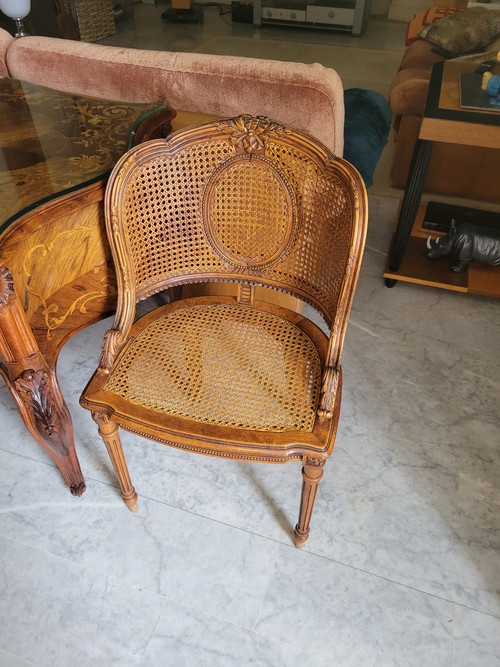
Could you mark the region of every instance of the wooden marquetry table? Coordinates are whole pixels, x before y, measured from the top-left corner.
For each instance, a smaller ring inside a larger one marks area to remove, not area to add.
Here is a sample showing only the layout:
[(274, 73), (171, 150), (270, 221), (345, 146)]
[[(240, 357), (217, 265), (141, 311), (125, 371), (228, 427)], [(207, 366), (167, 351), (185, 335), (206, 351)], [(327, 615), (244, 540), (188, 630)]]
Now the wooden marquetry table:
[(135, 143), (169, 134), (175, 112), (165, 106), (149, 104), (128, 104), (73, 95), (9, 78), (0, 78), (0, 285), (0, 371), (29, 431), (56, 462), (73, 495), (81, 495), (86, 487), (75, 450), (71, 417), (59, 387), (56, 372), (56, 361), (62, 345), (77, 331), (105, 316), (114, 309), (116, 294), (115, 279), (106, 239), (102, 204), (107, 177), (119, 157)]
[[(469, 266), (467, 273), (458, 274), (451, 271), (449, 258), (427, 259), (425, 238), (434, 233), (428, 224), (428, 205), (420, 202), (432, 148), (433, 142), (443, 142), (500, 149), (500, 110), (462, 108), (460, 96), (460, 74), (473, 74), (478, 64), (455, 61), (444, 61), (433, 66), (426, 106), (414, 152), (404, 196), (399, 212), (384, 275), (387, 287), (392, 287), (398, 280), (430, 285), (452, 290), (500, 297), (500, 272), (498, 268), (474, 263)], [(457, 207), (449, 207), (449, 212), (443, 211), (443, 218), (448, 218), (448, 227), (452, 217), (464, 214), (457, 211)], [(471, 210), (465, 213), (464, 222), (482, 214)], [(498, 175), (492, 174), (496, 187)], [(500, 73), (498, 64), (494, 73)], [(480, 89), (480, 74), (477, 88)]]

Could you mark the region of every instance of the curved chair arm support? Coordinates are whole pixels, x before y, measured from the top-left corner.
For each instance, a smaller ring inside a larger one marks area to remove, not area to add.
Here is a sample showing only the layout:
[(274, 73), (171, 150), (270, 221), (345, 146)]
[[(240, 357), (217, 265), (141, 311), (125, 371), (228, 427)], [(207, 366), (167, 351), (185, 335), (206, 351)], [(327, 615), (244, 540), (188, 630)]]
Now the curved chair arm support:
[(114, 362), (121, 350), (127, 338), (122, 332), (116, 329), (110, 329), (105, 333), (102, 347), (100, 360), (98, 370), (107, 374), (110, 370)]
[(117, 357), (123, 348), (128, 339), (130, 330), (134, 320), (135, 314), (135, 299), (134, 301), (135, 290), (127, 284), (123, 290), (120, 283), (128, 282), (121, 271), (117, 271), (117, 278), (119, 286), (119, 291), (117, 307), (113, 323), (112, 328), (107, 331), (104, 336), (98, 371), (108, 373), (112, 367)]
[(324, 371), (321, 392), (321, 399), (317, 413), (319, 417), (331, 419), (334, 415), (334, 409), (336, 397), (342, 374), (340, 367), (336, 368), (329, 366), (327, 366)]
[[(120, 227), (118, 219), (118, 206), (114, 197), (116, 189), (106, 191), (105, 200), (106, 222), (108, 237), (113, 236), (115, 241), (111, 246), (116, 273), (118, 288), (118, 294), (117, 307), (112, 327), (106, 333), (104, 337), (98, 371), (108, 373), (127, 340), (129, 332), (135, 317), (135, 306), (136, 292), (133, 277), (134, 270), (130, 258), (126, 240)], [(118, 170), (119, 176), (125, 171), (127, 167), (135, 162), (134, 156), (126, 154), (116, 163), (113, 173)]]

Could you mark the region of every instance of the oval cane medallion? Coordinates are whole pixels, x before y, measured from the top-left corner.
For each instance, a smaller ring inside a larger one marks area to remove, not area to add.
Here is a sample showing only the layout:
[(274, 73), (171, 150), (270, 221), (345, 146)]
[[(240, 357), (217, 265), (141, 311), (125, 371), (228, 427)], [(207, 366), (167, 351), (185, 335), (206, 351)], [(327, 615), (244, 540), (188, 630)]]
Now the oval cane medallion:
[(257, 269), (274, 263), (281, 257), (290, 241), (295, 219), (293, 201), (293, 194), (283, 175), (263, 158), (243, 155), (236, 157), (215, 173), (207, 185), (204, 195), (204, 211), (205, 231), (210, 244), (223, 261), (242, 267)]

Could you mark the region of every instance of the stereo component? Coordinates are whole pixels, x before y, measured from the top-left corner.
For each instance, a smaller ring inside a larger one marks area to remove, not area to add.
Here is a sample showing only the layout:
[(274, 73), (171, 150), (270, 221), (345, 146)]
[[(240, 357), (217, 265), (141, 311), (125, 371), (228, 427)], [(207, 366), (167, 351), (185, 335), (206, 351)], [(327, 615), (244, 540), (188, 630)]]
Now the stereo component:
[(266, 19), (288, 21), (306, 21), (306, 11), (295, 9), (291, 9), (270, 7), (262, 6), (262, 17)]

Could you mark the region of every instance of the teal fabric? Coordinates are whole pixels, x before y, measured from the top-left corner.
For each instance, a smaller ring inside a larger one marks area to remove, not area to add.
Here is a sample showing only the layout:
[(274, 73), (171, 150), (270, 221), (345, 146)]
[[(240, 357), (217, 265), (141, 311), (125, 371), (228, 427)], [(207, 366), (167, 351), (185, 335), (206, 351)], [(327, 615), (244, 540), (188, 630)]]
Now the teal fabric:
[(344, 90), (345, 117), (344, 138), (344, 157), (356, 167), (360, 173), (368, 189), (373, 183), (373, 173), (388, 139), (391, 124), (392, 112), (388, 102), (382, 94), (369, 90), (357, 88)]

